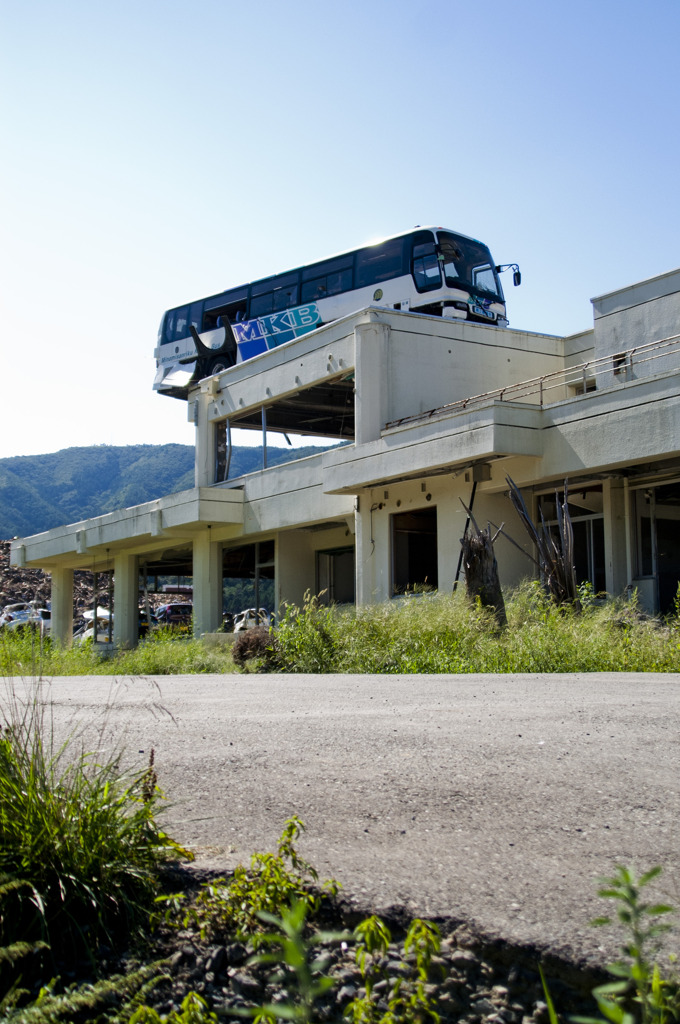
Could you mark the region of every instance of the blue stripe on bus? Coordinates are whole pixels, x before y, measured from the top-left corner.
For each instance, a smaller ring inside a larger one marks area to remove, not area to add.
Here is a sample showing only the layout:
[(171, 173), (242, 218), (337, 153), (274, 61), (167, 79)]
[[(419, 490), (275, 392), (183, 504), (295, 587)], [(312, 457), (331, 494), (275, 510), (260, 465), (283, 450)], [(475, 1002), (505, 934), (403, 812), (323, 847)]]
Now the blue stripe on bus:
[(310, 303), (281, 312), (233, 324), (232, 327), (242, 359), (247, 359), (299, 337), (313, 330), (321, 321), (321, 315), (316, 303)]

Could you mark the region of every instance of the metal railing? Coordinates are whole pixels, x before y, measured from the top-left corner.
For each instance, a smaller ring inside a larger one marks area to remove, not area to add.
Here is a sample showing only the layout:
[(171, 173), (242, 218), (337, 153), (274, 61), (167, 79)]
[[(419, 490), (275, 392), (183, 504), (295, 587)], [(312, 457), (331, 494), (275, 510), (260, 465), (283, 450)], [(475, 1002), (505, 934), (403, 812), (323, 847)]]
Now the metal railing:
[[(387, 429), (411, 422), (423, 421), (441, 415), (465, 411), (472, 406), (495, 401), (512, 402), (527, 401), (540, 407), (569, 397), (574, 394), (581, 394), (598, 390), (596, 382), (604, 376), (612, 378), (611, 385), (624, 384), (643, 375), (634, 376), (633, 371), (642, 365), (672, 355), (680, 354), (680, 333), (658, 341), (635, 347), (552, 372), (538, 377), (442, 405), (426, 412), (419, 413), (388, 422)], [(554, 393), (558, 390), (564, 392), (558, 398)]]

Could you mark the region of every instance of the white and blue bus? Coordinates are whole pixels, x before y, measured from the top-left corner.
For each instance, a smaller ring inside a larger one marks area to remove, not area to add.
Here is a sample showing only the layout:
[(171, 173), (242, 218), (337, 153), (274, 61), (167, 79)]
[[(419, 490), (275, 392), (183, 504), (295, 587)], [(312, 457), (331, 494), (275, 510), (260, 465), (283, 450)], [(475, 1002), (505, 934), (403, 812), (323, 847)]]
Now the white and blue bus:
[(517, 264), (495, 265), (487, 246), (477, 240), (443, 228), (420, 227), (379, 242), (171, 309), (162, 318), (155, 354), (157, 370), (153, 388), (161, 393), (185, 399), (189, 385), (367, 306), (379, 306), (506, 327), (506, 306), (498, 273), (512, 267), (515, 285), (521, 281)]

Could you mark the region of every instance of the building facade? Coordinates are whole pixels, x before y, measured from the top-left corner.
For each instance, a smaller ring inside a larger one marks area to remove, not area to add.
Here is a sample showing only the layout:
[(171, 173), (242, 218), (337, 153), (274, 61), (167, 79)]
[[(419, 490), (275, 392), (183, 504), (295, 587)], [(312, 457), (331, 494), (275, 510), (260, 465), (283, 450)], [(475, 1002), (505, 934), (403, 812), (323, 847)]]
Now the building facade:
[[(506, 525), (495, 546), (503, 587), (535, 574), (526, 536), (508, 498), (508, 477), (520, 487), (529, 508), (549, 523), (556, 518), (555, 493), (568, 480), (578, 578), (614, 595), (634, 586), (646, 609), (664, 612), (673, 606), (680, 570), (680, 402), (680, 274), (680, 269), (593, 299), (593, 329), (564, 338), (376, 308), (366, 309), (200, 382), (189, 395), (187, 411), (196, 428), (195, 486), (191, 490), (12, 542), (14, 565), (44, 568), (52, 574), (53, 634), (66, 642), (72, 634), (73, 569), (114, 573), (114, 638), (121, 646), (136, 643), (140, 578), (180, 573), (193, 576), (194, 628), (198, 635), (216, 630), (222, 622), (222, 588), (224, 577), (273, 578), (276, 604), (301, 603), (307, 590), (331, 601), (365, 604), (389, 600), (419, 585), (450, 593), (456, 580), (467, 504), (481, 524)], [(338, 447), (282, 465), (266, 467), (267, 437), (285, 431), (326, 437)], [(234, 427), (262, 430), (263, 469), (233, 480), (229, 475), (230, 433)]]

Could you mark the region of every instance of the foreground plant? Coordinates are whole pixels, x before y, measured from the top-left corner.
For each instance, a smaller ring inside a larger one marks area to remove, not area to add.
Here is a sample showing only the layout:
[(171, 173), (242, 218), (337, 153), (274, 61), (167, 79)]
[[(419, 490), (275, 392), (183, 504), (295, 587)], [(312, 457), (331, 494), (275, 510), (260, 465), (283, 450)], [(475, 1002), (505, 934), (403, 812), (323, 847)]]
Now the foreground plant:
[[(654, 879), (660, 875), (662, 869), (658, 865), (637, 878), (632, 869), (618, 864), (613, 877), (603, 880), (603, 887), (597, 892), (601, 897), (615, 901), (617, 905), (616, 916), (628, 935), (622, 946), (623, 959), (609, 966), (608, 970), (618, 981), (596, 987), (592, 992), (603, 1018), (581, 1017), (570, 1018), (578, 1024), (652, 1024), (672, 1024), (680, 1019), (680, 985), (677, 980), (662, 977), (656, 958), (660, 936), (669, 930), (670, 926), (658, 919), (672, 912), (673, 908), (666, 904), (644, 902), (641, 891)], [(543, 970), (539, 967), (550, 1023), (559, 1024), (559, 1020)], [(591, 922), (596, 926), (612, 924), (611, 916), (602, 916)]]
[(296, 815), (285, 822), (275, 853), (259, 852), (252, 855), (249, 869), (239, 864), (230, 879), (220, 878), (204, 884), (195, 900), (188, 904), (181, 894), (159, 900), (166, 907), (165, 922), (197, 927), (203, 939), (224, 933), (251, 940), (256, 945), (261, 941), (262, 925), (261, 914), (280, 915), (292, 904), (298, 902), (304, 905), (312, 918), (319, 911), (323, 895), (336, 895), (339, 885), (331, 879), (319, 887), (318, 871), (298, 854), (295, 843), (306, 826)]
[[(645, 1024), (669, 1024), (680, 1019), (680, 995), (677, 982), (662, 978), (656, 958), (660, 936), (670, 930), (670, 926), (659, 918), (672, 912), (673, 908), (667, 904), (645, 902), (642, 893), (651, 881), (661, 874), (661, 867), (655, 867), (638, 877), (629, 867), (618, 865), (613, 876), (605, 880), (598, 894), (617, 903), (616, 916), (627, 932), (627, 938), (622, 947), (623, 958), (608, 967), (608, 971), (619, 980), (595, 989), (593, 993), (601, 1013), (613, 1024), (635, 1024), (638, 1020)], [(611, 924), (611, 917), (603, 916), (592, 922), (598, 926)]]
[[(345, 1016), (350, 1024), (396, 1024), (401, 1021), (411, 1024), (438, 1024), (440, 1017), (426, 988), (432, 957), (440, 950), (441, 940), (439, 929), (434, 922), (414, 919), (409, 926), (404, 945), (406, 955), (413, 954), (415, 962), (414, 977), (410, 979), (399, 977), (392, 979), (379, 966), (381, 958), (386, 955), (392, 939), (389, 929), (379, 917), (371, 916), (358, 925), (354, 934), (357, 941), (356, 961), (361, 973), (365, 994), (354, 999), (347, 1006)], [(376, 983), (379, 979), (387, 981), (386, 1009), (381, 1003), (376, 991)]]
[(14, 690), (9, 693), (0, 733), (0, 869), (9, 880), (21, 880), (22, 885), (5, 885), (0, 931), (0, 946), (11, 948), (16, 942), (46, 942), (52, 950), (53, 963), (72, 965), (84, 957), (93, 958), (99, 942), (113, 944), (128, 937), (135, 926), (145, 920), (154, 901), (160, 864), (169, 857), (191, 856), (160, 829), (156, 820), (160, 799), (152, 758), (145, 769), (130, 773), (122, 769), (119, 754), (105, 761), (80, 748), (74, 736), (56, 746), (47, 704), (39, 687), (23, 697)]
[(307, 918), (310, 905), (303, 900), (297, 900), (279, 916), (262, 911), (257, 914), (261, 921), (274, 926), (278, 930), (262, 934), (260, 944), (269, 946), (272, 952), (257, 954), (249, 963), (279, 965), (281, 972), (279, 977), (293, 993), (287, 1002), (266, 1004), (252, 1012), (252, 1016), (258, 1021), (294, 1020), (306, 1024), (312, 1022), (315, 1003), (335, 987), (335, 981), (326, 973), (330, 962), (327, 951), (316, 957), (315, 949), (318, 945), (341, 941), (350, 937), (348, 933), (313, 931), (307, 934)]

